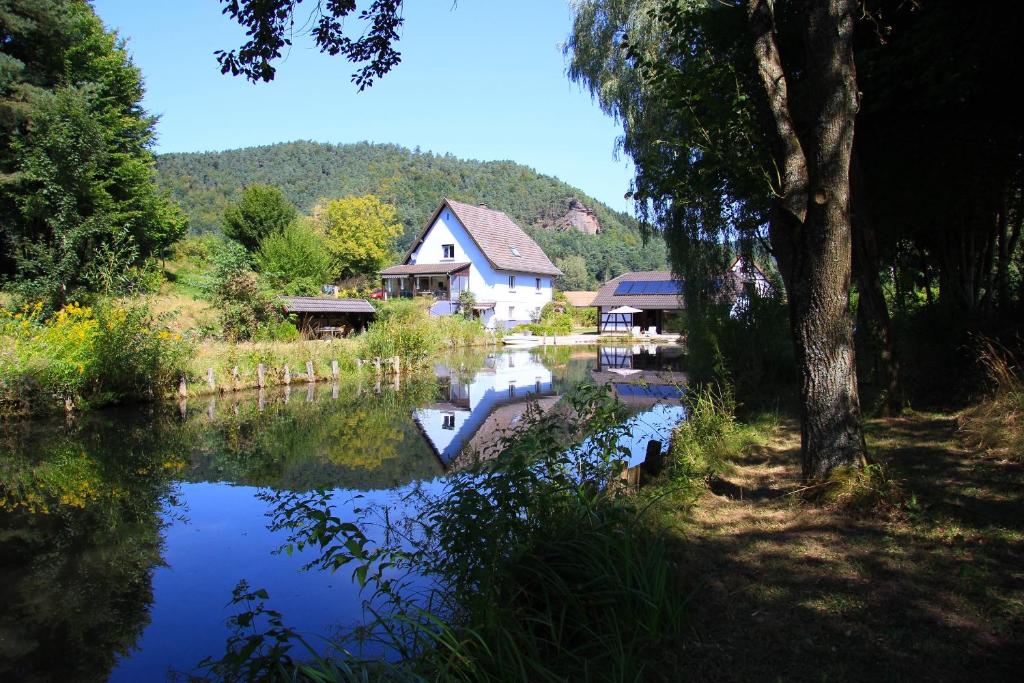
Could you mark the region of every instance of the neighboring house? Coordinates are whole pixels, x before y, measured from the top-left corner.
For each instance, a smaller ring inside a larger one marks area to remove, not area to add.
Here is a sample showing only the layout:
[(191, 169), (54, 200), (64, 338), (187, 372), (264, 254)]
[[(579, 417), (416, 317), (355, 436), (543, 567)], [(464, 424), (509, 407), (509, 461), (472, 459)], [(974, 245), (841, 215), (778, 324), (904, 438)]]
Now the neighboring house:
[(658, 333), (662, 332), (666, 314), (682, 310), (685, 306), (682, 294), (683, 283), (667, 271), (628, 272), (608, 281), (598, 290), (592, 304), (599, 308), (599, 333), (626, 333), (639, 326), (644, 332), (653, 326)]
[[(592, 303), (599, 308), (599, 332), (628, 332), (638, 326), (643, 332), (652, 327), (658, 332), (662, 332), (666, 316), (686, 308), (683, 294), (684, 282), (676, 278), (668, 271), (628, 272), (608, 281), (599, 290)], [(747, 305), (746, 287), (751, 284), (760, 296), (767, 296), (772, 290), (771, 283), (760, 268), (737, 257), (722, 278), (716, 282), (716, 288), (733, 292), (733, 304), (732, 311), (734, 315)]]
[(530, 322), (552, 298), (553, 280), (561, 273), (535, 241), (531, 238), (503, 212), (446, 198), (433, 214), (400, 265), (384, 269), (380, 273), (385, 298), (430, 296), (438, 300), (431, 310), (436, 316), (457, 312), (460, 292), (469, 291), (474, 295), (476, 312), (488, 328), (507, 327)]

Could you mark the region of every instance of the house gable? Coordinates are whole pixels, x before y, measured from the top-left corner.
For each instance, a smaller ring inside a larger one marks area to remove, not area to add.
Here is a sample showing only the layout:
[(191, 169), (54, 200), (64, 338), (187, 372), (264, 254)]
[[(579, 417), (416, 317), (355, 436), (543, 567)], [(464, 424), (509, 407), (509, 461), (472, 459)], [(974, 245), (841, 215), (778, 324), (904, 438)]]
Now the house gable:
[(475, 206), (445, 198), (433, 214), (423, 230), (413, 243), (403, 262), (408, 263), (424, 259), (435, 260), (434, 255), (423, 254), (422, 247), (441, 219), (451, 230), (454, 221), (475, 244), (479, 252), (495, 270), (556, 276), (561, 275), (561, 271), (553, 264), (537, 243), (504, 213), (484, 206)]

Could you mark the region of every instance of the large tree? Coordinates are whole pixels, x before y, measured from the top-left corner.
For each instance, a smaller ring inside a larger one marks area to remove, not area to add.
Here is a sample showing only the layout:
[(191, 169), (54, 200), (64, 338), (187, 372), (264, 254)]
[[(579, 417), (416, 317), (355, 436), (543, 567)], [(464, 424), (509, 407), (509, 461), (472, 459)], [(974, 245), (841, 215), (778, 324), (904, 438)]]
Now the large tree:
[(360, 275), (374, 274), (394, 259), (395, 243), (402, 230), (395, 208), (372, 194), (333, 200), (322, 203), (315, 207), (309, 221), (323, 237), (325, 247), (332, 260), (331, 271), (335, 277), (344, 278)]
[(124, 270), (161, 251), (182, 235), (187, 225), (180, 212), (155, 185), (153, 156), (149, 150), (155, 122), (141, 107), (144, 83), (117, 36), (104, 28), (87, 3), (77, 0), (10, 0), (0, 5), (0, 220), (4, 228), (0, 244), (0, 276), (12, 281), (24, 295), (59, 305), (71, 294), (117, 280)]
[(255, 251), (263, 240), (273, 235), (281, 233), (298, 215), (297, 210), (278, 187), (268, 185), (254, 184), (243, 189), (238, 200), (227, 207), (222, 218), (223, 233), (238, 242), (249, 251)]
[(804, 474), (809, 480), (824, 477), (837, 466), (858, 466), (865, 461), (849, 305), (852, 241), (849, 170), (858, 100), (853, 50), (854, 0), (713, 2), (709, 1), (601, 0), (580, 4), (570, 48), (573, 59), (570, 75), (588, 85), (606, 110), (620, 118), (624, 125), (623, 147), (638, 166), (633, 195), (642, 216), (664, 231), (674, 259), (693, 297), (712, 296), (716, 274), (721, 273), (733, 243), (748, 251), (757, 240), (765, 240), (777, 261), (787, 290), (792, 334), (800, 375)]

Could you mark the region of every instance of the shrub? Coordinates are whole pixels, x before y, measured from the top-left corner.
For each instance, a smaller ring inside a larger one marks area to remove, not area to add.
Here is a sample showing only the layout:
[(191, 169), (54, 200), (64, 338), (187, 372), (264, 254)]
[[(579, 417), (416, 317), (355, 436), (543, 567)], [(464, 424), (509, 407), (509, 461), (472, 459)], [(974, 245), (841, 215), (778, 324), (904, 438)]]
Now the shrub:
[[(304, 294), (311, 291), (313, 295), (319, 293), (320, 287), (333, 279), (331, 259), (324, 246), (322, 236), (309, 224), (303, 221), (294, 221), (281, 231), (272, 233), (261, 240), (255, 259), (261, 273), (273, 286), (284, 289), (297, 290)], [(301, 285), (289, 287), (289, 283), (294, 283), (298, 281)]]
[(735, 404), (730, 389), (709, 385), (690, 389), (684, 399), (687, 417), (674, 430), (671, 439), (669, 469), (673, 477), (706, 481), (728, 471), (730, 459), (743, 447), (739, 437), (740, 433), (734, 418)]
[(0, 357), (0, 412), (34, 413), (51, 411), (63, 404), (103, 404), (131, 398), (144, 398), (157, 395), (171, 387), (187, 356), (187, 343), (155, 321), (144, 306), (120, 306), (101, 302), (92, 308), (70, 304), (48, 319), (41, 318), (42, 304), (14, 313), (0, 310), (0, 336), (4, 342), (4, 350)]
[(1024, 460), (1024, 375), (1015, 355), (1010, 350), (991, 339), (981, 338), (976, 340), (979, 362), (985, 372), (989, 385), (989, 395), (975, 405), (963, 412), (959, 419), (960, 427), (973, 445), (996, 455), (1020, 462)]

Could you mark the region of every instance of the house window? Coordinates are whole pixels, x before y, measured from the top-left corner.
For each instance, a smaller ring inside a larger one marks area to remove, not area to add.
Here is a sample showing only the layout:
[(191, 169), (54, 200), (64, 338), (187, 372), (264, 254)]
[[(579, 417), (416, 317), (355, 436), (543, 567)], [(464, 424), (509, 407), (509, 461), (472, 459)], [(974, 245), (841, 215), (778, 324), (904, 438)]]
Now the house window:
[(455, 416), (453, 413), (443, 414), (443, 421), (442, 428), (446, 430), (454, 430), (455, 426)]
[(429, 289), (429, 279), (422, 277), (417, 279), (417, 290), (422, 291)]
[(537, 293), (540, 293), (542, 289), (542, 279), (540, 278), (535, 278), (535, 288)]
[(515, 291), (516, 287), (516, 276), (510, 275), (508, 278), (508, 285), (509, 291)]
[(508, 395), (509, 399), (514, 399), (516, 396), (516, 385), (513, 379), (509, 384), (508, 391)]
[(515, 318), (515, 307), (514, 305), (510, 305), (508, 311), (508, 319), (510, 320), (514, 320)]
[(443, 244), (442, 249), (443, 253), (442, 258), (447, 259), (453, 259), (455, 255), (454, 244)]

